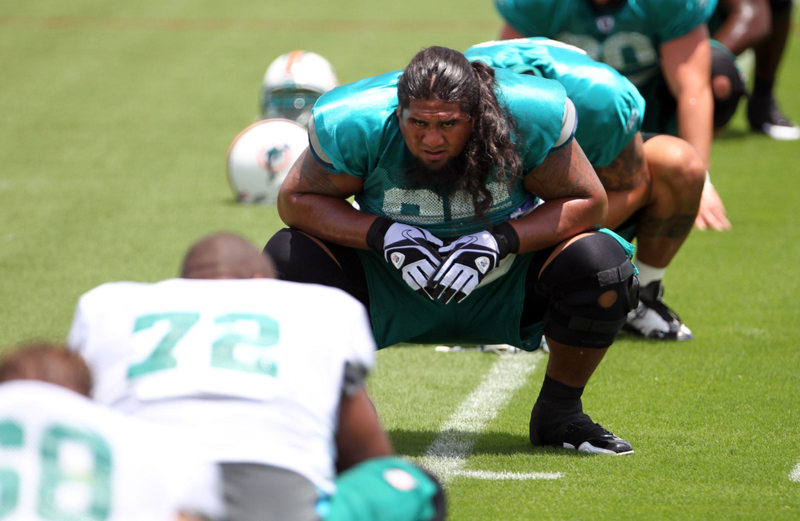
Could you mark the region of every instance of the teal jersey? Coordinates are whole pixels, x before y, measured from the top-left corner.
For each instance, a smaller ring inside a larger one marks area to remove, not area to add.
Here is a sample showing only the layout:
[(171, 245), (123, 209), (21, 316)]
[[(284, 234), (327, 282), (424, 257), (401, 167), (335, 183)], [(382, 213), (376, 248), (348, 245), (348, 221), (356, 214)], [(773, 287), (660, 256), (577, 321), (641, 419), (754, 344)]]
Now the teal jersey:
[(716, 8), (707, 22), (709, 34), (713, 36), (716, 31), (720, 29), (723, 24), (725, 20), (729, 15), (728, 11), (724, 4), (725, 3), (718, 3)]
[(479, 60), (493, 67), (511, 70), (520, 73), (530, 73), (560, 82), (564, 87), (578, 114), (578, 125), (575, 138), (593, 165), (600, 167), (608, 166), (632, 139), (641, 127), (645, 111), (645, 102), (634, 85), (612, 67), (594, 60), (579, 48), (544, 38), (524, 39), (487, 42), (469, 48), (464, 54), (471, 61)]
[(525, 36), (544, 36), (568, 43), (586, 50), (591, 57), (612, 66), (639, 87), (660, 73), (660, 46), (673, 39), (686, 35), (708, 20), (716, 7), (717, 0), (624, 0), (612, 9), (600, 9), (593, 7), (589, 0), (495, 0), (496, 7), (506, 21)]
[[(442, 238), (451, 238), (477, 232), (505, 221), (519, 208), (535, 203), (537, 197), (524, 189), (522, 178), (510, 184), (492, 181), (488, 185), (494, 200), (483, 221), (476, 217), (471, 196), (461, 191), (444, 198), (427, 189), (410, 189), (404, 183), (404, 174), (413, 167), (413, 160), (400, 131), (398, 118), (395, 113), (398, 103), (396, 86), (402, 71), (395, 71), (333, 89), (322, 96), (314, 106), (309, 128), (310, 148), (316, 159), (331, 173), (352, 175), (364, 179), (363, 191), (354, 198), (362, 211), (426, 229)], [(519, 75), (510, 71), (498, 70), (496, 94), (509, 115), (515, 120), (518, 132), (512, 136), (523, 163), (524, 172), (528, 173), (541, 163), (554, 148), (566, 144), (572, 136), (572, 132), (562, 135), (568, 103), (564, 88), (557, 82), (543, 78)]]

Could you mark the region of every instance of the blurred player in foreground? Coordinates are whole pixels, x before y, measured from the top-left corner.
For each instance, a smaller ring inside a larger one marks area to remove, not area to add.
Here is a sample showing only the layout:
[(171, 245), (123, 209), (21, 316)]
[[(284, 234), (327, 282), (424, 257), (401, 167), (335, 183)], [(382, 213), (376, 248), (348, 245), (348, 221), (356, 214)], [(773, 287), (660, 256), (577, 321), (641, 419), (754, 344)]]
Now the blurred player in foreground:
[(643, 137), (639, 130), (645, 111), (644, 101), (634, 85), (610, 66), (594, 61), (583, 51), (570, 45), (542, 38), (487, 42), (472, 47), (464, 53), (470, 61), (479, 60), (491, 66), (557, 80), (563, 85), (578, 114), (577, 139), (606, 189), (609, 209), (604, 225), (631, 241), (635, 236), (638, 245), (634, 262), (639, 271), (640, 303), (630, 314), (623, 329), (648, 338), (668, 340), (689, 340), (694, 336), (677, 314), (663, 302), (663, 277), (668, 266), (690, 233), (697, 213), (705, 178), (705, 170), (702, 159), (693, 147), (675, 136), (650, 134)]
[(364, 309), (355, 299), (336, 289), (275, 280), (271, 261), (241, 237), (226, 233), (212, 235), (196, 243), (185, 256), (180, 277), (152, 284), (125, 282), (104, 284), (80, 298), (68, 344), (86, 358), (96, 381), (94, 398), (127, 413), (187, 429), (203, 447), (206, 458), (222, 465), (228, 514), (231, 521), (270, 520), (391, 520), (428, 521), (444, 517), (444, 498), (439, 484), (421, 469), (396, 457), (364, 388), (365, 377), (374, 364), (375, 346)]
[(32, 343), (6, 353), (0, 361), (0, 488), (0, 519), (16, 521), (47, 520), (125, 521), (134, 520), (163, 521), (213, 519), (225, 519), (217, 466), (201, 462), (191, 450), (192, 441), (180, 438), (170, 429), (124, 415), (92, 401), (88, 397), (92, 386), (90, 372), (82, 359), (62, 346), (43, 343)]

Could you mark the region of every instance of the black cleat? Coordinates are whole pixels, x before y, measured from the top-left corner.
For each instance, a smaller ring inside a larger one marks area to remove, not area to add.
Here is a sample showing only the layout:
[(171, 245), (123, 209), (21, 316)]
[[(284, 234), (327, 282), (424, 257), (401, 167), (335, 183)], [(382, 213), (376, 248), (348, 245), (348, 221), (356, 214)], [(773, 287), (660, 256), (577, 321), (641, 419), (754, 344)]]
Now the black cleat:
[(663, 301), (664, 288), (661, 281), (652, 281), (646, 286), (640, 289), (639, 296), (640, 301), (637, 308), (629, 312), (626, 324), (622, 325), (622, 330), (652, 339), (671, 340), (681, 341), (694, 339), (692, 332), (682, 321), (678, 314), (666, 305)]
[(629, 442), (615, 435), (604, 428), (600, 424), (594, 423), (588, 415), (583, 413), (580, 417), (573, 419), (568, 425), (564, 437), (563, 447), (581, 452), (596, 454), (623, 455), (630, 454), (634, 452)]
[(593, 422), (589, 416), (582, 412), (582, 407), (579, 400), (577, 407), (556, 412), (553, 405), (547, 406), (537, 401), (531, 413), (530, 432), (530, 441), (533, 446), (554, 446), (594, 454), (624, 455), (634, 453), (631, 445), (627, 441), (616, 436), (598, 424)]
[(773, 96), (765, 97), (757, 97), (751, 96), (748, 102), (747, 113), (748, 120), (753, 131), (764, 133), (776, 140), (795, 140), (800, 139), (800, 128), (786, 117), (779, 108)]

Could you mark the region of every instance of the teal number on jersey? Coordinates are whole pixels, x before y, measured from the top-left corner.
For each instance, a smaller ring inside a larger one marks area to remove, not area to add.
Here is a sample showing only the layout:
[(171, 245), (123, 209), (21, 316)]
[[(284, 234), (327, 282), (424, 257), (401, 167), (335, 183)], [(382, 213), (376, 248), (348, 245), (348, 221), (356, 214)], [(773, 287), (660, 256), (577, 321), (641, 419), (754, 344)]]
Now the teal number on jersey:
[[(277, 366), (273, 361), (264, 356), (249, 357), (248, 362), (235, 358), (235, 350), (251, 348), (261, 349), (270, 347), (278, 343), (280, 336), (278, 322), (267, 315), (234, 313), (217, 317), (213, 323), (222, 326), (229, 325), (236, 326), (246, 322), (255, 323), (258, 327), (258, 333), (254, 335), (244, 334), (238, 331), (228, 331), (220, 335), (211, 345), (210, 366), (216, 368), (227, 369), (272, 376), (277, 375)], [(128, 378), (135, 378), (150, 373), (177, 367), (178, 361), (172, 352), (180, 342), (200, 320), (200, 313), (192, 312), (176, 312), (145, 315), (137, 318), (134, 328), (134, 333), (149, 329), (164, 321), (168, 322), (169, 328), (149, 357), (142, 362), (129, 366)]]
[[(20, 479), (18, 474), (14, 470), (6, 468), (0, 468), (0, 518), (4, 517), (15, 509), (19, 500), (19, 493)], [(20, 426), (10, 420), (0, 421), (0, 449), (17, 449), (22, 447), (24, 439), (23, 432)]]
[[(93, 432), (74, 429), (64, 425), (53, 425), (44, 433), (41, 446), (42, 476), (39, 490), (38, 513), (44, 519), (55, 521), (79, 521), (84, 519), (103, 520), (109, 517), (111, 506), (111, 476), (112, 458), (111, 451), (107, 443)], [(94, 462), (92, 472), (78, 475), (70, 475), (59, 465), (59, 453), (66, 444), (78, 444), (90, 452)], [(57, 496), (60, 486), (78, 484), (91, 492), (91, 500), (86, 512), (65, 512), (57, 505)]]
[(216, 319), (215, 323), (219, 324), (234, 323), (245, 321), (253, 321), (259, 325), (259, 334), (254, 337), (233, 333), (227, 334), (213, 343), (212, 348), (211, 363), (212, 367), (222, 368), (262, 374), (275, 377), (277, 369), (275, 363), (266, 357), (259, 357), (251, 362), (245, 362), (238, 360), (234, 357), (234, 349), (238, 346), (250, 346), (258, 348), (265, 348), (277, 344), (279, 337), (279, 323), (268, 316), (256, 314), (229, 314)]
[(156, 324), (162, 321), (170, 322), (170, 328), (149, 358), (142, 362), (131, 366), (128, 372), (128, 377), (132, 378), (156, 371), (173, 368), (177, 365), (177, 361), (171, 353), (179, 341), (200, 318), (200, 313), (164, 313), (147, 315), (138, 318), (135, 324), (134, 333), (151, 328)]
[[(105, 440), (92, 431), (80, 430), (59, 424), (54, 424), (49, 426), (43, 434), (40, 447), (41, 475), (37, 496), (37, 514), (42, 519), (53, 521), (102, 521), (109, 518), (111, 509), (112, 489), (111, 483), (112, 473), (112, 456), (110, 447)], [(19, 501), (20, 481), (19, 475), (11, 469), (0, 469), (0, 520), (14, 511)], [(67, 444), (71, 444), (91, 455), (92, 465), (90, 469), (81, 469), (81, 473), (75, 473), (61, 466), (59, 455)], [(20, 449), (24, 443), (24, 432), (20, 426), (8, 420), (0, 421), (0, 449)], [(65, 486), (73, 490), (85, 490), (90, 499), (83, 511), (67, 510), (57, 501)]]

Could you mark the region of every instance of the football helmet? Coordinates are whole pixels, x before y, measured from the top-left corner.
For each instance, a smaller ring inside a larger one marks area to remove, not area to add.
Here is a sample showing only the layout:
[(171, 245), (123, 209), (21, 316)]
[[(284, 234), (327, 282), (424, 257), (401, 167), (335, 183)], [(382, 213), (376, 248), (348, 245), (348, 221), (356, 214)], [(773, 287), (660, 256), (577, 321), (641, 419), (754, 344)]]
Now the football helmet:
[(254, 123), (239, 133), (230, 145), (227, 155), (227, 171), (229, 182), (238, 202), (271, 205), (275, 204), (280, 187), (290, 168), (308, 145), (308, 136), (307, 129), (299, 123), (285, 119), (266, 119)]
[(324, 58), (316, 53), (297, 50), (280, 56), (271, 63), (267, 69), (263, 80), (260, 99), (263, 118), (283, 118), (293, 120), (307, 127), (313, 105), (320, 96), (338, 85), (338, 80), (331, 64)]

